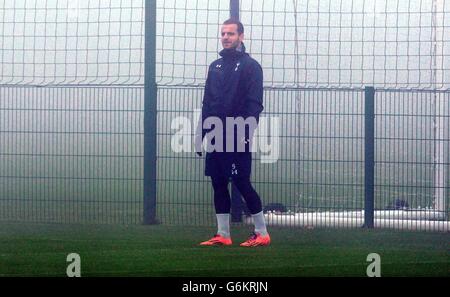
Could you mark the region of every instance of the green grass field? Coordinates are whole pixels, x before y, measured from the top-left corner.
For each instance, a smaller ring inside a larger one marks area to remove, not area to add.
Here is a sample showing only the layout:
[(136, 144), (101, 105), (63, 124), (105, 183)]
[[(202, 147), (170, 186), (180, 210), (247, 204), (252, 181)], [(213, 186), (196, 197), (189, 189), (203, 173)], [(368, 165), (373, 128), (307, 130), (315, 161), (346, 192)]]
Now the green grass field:
[(81, 276), (229, 276), (233, 277), (250, 276), (366, 276), (366, 269), (369, 264), (366, 260), (368, 253), (378, 253), (381, 258), (381, 276), (450, 276), (450, 237), (448, 233), (423, 233), (403, 231), (354, 229), (350, 230), (316, 229), (270, 228), (273, 243), (270, 247), (248, 249), (239, 247), (239, 243), (245, 239), (251, 230), (249, 226), (238, 225), (231, 227), (234, 243), (232, 247), (201, 247), (196, 244), (214, 234), (215, 229), (202, 227), (144, 226), (32, 224), (0, 223), (0, 276), (66, 276), (67, 265), (66, 258), (69, 253), (78, 253), (81, 258)]

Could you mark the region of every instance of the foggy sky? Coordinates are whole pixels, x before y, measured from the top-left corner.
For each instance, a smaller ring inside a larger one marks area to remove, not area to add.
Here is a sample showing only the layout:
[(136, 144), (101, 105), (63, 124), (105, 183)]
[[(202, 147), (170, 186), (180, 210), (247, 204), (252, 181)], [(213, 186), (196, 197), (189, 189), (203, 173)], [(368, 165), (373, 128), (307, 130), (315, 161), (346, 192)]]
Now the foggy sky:
[[(433, 0), (398, 1), (386, 0), (369, 1), (365, 0), (280, 1), (270, 0), (258, 1), (242, 0), (240, 17), (245, 27), (245, 42), (247, 49), (264, 67), (265, 86), (360, 86), (371, 84), (380, 87), (448, 88), (449, 84), (450, 3), (439, 0), (433, 17)], [(144, 0), (0, 0), (0, 84), (143, 84), (144, 34)], [(218, 57), (220, 24), (228, 17), (228, 0), (215, 1), (195, 0), (158, 0), (157, 5), (157, 80), (160, 85), (201, 85), (205, 82), (207, 66)]]

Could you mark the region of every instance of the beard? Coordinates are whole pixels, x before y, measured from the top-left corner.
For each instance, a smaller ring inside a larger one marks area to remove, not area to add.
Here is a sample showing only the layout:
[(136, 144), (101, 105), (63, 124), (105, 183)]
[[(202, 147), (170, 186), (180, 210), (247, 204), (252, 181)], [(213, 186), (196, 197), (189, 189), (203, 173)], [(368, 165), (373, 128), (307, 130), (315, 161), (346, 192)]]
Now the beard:
[(223, 48), (230, 49), (235, 49), (239, 47), (240, 47), (241, 43), (238, 39), (237, 41), (233, 42), (226, 43), (222, 42), (222, 44)]

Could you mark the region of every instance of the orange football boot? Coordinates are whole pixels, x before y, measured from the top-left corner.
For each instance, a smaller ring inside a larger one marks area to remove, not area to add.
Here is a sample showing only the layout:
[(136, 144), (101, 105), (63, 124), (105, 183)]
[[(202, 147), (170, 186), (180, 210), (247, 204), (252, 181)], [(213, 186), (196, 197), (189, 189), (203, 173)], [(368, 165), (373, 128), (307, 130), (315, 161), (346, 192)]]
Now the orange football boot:
[(209, 246), (224, 245), (229, 246), (227, 245), (232, 245), (232, 241), (231, 238), (227, 238), (222, 236), (218, 234), (215, 235), (215, 236), (207, 241), (201, 242), (200, 245), (205, 246)]
[(258, 233), (253, 233), (249, 238), (248, 240), (240, 244), (240, 246), (245, 247), (267, 246), (270, 245), (271, 240), (269, 234), (268, 234), (265, 236), (263, 236)]

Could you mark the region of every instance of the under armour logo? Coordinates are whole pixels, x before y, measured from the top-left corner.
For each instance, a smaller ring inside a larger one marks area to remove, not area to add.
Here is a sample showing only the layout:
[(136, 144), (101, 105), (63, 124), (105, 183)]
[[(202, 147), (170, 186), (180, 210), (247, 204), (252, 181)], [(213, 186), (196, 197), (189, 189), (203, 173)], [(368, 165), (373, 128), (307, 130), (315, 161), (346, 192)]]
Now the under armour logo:
[(236, 65), (235, 71), (237, 71), (240, 65), (240, 63), (239, 61)]
[(223, 65), (220, 64), (216, 65), (216, 68), (221, 68), (221, 66)]
[(237, 171), (236, 166), (234, 162), (232, 165), (231, 175), (232, 174), (233, 175), (237, 175), (238, 173), (238, 169)]

